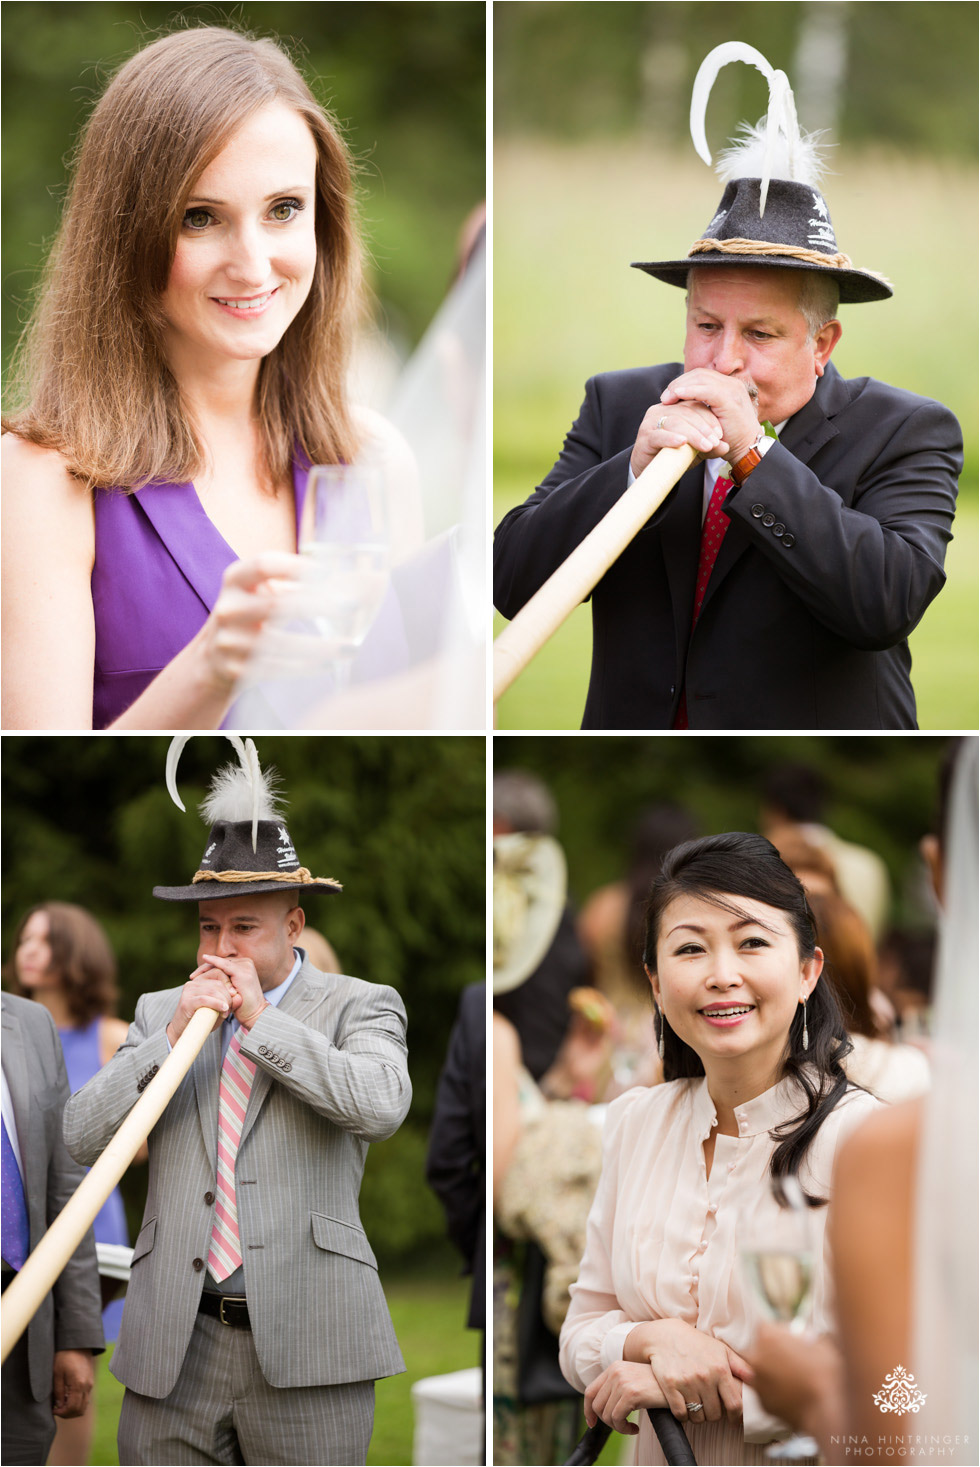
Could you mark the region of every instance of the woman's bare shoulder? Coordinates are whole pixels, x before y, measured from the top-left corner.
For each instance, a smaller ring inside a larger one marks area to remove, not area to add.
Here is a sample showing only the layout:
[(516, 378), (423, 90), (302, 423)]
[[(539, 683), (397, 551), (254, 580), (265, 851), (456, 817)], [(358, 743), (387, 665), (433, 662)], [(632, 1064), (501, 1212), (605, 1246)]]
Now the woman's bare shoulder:
[(41, 531), (87, 557), (94, 548), (94, 535), (91, 492), (70, 472), (65, 456), (56, 449), (38, 446), (12, 432), (6, 432), (0, 440), (0, 463), (2, 467), (5, 532), (15, 536), (20, 525), (34, 533)]
[(87, 504), (90, 500), (90, 494), (71, 473), (65, 456), (56, 449), (37, 445), (9, 430), (0, 438), (0, 462), (2, 466), (5, 494), (11, 490), (16, 494), (20, 489), (47, 496), (60, 497), (68, 504)]

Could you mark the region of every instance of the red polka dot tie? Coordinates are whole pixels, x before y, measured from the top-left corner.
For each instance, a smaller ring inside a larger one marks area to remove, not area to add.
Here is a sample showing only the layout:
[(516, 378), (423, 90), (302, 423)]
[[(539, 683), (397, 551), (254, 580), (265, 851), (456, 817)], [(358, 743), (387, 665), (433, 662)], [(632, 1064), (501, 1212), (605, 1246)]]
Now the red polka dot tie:
[[(702, 531), (691, 628), (692, 632), (700, 614), (712, 570), (726, 532), (730, 524), (730, 518), (722, 511), (722, 505), (733, 484), (732, 479), (719, 476), (716, 480), (710, 499)], [(682, 693), (674, 725), (677, 730), (689, 728), (686, 697), (686, 689)]]

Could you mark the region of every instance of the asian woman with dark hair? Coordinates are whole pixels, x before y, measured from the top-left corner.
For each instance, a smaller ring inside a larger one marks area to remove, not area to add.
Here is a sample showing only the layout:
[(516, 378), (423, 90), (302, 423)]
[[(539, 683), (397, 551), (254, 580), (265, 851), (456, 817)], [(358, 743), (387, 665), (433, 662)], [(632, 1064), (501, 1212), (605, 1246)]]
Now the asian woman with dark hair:
[[(699, 1463), (762, 1463), (767, 1445), (786, 1433), (781, 1422), (765, 1413), (750, 1387), (751, 1371), (744, 1360), (758, 1316), (737, 1262), (746, 1231), (761, 1232), (777, 1222), (793, 1177), (809, 1204), (814, 1260), (812, 1323), (817, 1330), (830, 1327), (830, 1306), (823, 1238), (831, 1172), (838, 1144), (878, 1103), (849, 1083), (841, 1065), (850, 1045), (834, 994), (821, 980), (823, 959), (804, 889), (767, 840), (738, 832), (686, 843), (667, 854), (648, 903), (644, 961), (655, 1001), (665, 1084), (629, 1092), (611, 1105), (606, 1128), (603, 1172), (589, 1222), (585, 1254), (562, 1335), (562, 1369), (586, 1396), (586, 1413), (632, 1435), (629, 1412), (647, 1406), (665, 1407), (695, 1428), (691, 1443)], [(660, 1464), (664, 1459), (643, 1411), (635, 1461)]]

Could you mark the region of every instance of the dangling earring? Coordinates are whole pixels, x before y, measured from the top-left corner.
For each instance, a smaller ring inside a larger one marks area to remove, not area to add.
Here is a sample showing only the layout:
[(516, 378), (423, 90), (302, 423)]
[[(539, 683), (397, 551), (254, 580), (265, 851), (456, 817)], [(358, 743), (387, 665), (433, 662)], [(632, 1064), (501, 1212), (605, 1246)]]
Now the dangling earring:
[(665, 1019), (662, 1009), (657, 1010), (660, 1022), (659, 1026), (658, 1053), (659, 1058), (662, 1062), (664, 1058), (664, 1035)]
[(808, 1038), (806, 998), (804, 996), (803, 1003), (803, 1022), (802, 1047), (804, 1051), (808, 1050), (809, 1039)]

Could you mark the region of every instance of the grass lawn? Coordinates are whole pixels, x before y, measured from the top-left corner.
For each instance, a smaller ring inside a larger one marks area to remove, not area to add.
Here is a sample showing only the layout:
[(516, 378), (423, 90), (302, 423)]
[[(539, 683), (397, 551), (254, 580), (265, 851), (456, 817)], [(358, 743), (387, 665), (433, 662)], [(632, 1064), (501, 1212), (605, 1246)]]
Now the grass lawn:
[[(438, 1275), (428, 1272), (394, 1277), (383, 1276), (384, 1286), (399, 1342), (409, 1370), (405, 1374), (380, 1381), (377, 1386), (375, 1428), (368, 1456), (369, 1467), (401, 1467), (412, 1462), (413, 1419), (410, 1392), (414, 1380), (479, 1364), (479, 1334), (464, 1328), (470, 1284), (445, 1270)], [(100, 1358), (96, 1387), (97, 1421), (90, 1462), (118, 1467), (116, 1432), (124, 1389), (107, 1370), (111, 1352)]]

